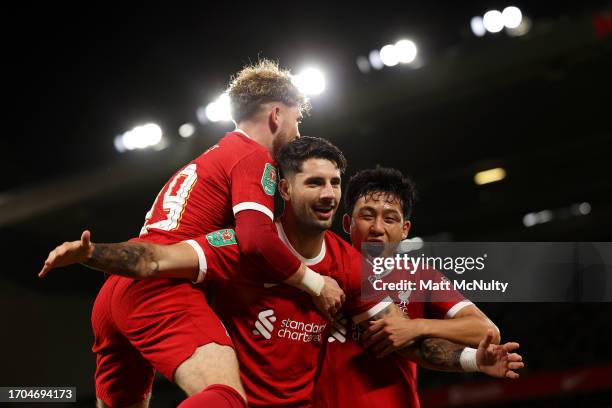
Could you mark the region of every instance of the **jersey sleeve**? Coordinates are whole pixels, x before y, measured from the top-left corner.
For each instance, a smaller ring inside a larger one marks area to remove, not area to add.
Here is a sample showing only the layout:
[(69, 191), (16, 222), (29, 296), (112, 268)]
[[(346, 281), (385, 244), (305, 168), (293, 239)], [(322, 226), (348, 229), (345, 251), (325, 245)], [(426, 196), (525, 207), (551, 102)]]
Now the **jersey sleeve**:
[(234, 230), (229, 228), (220, 230), (192, 239), (183, 241), (191, 246), (197, 255), (199, 264), (197, 278), (193, 283), (201, 283), (205, 280), (229, 280), (241, 282), (252, 282), (255, 278), (256, 265), (251, 262), (246, 262), (237, 243)]
[[(472, 302), (465, 298), (461, 292), (451, 288), (451, 289), (439, 291), (431, 291), (426, 295), (425, 316), (429, 318), (441, 319), (454, 317), (462, 308), (472, 304)], [(421, 272), (429, 280), (433, 282), (440, 282), (447, 281), (447, 278), (440, 272), (436, 270), (425, 270)]]
[(259, 151), (255, 151), (238, 161), (231, 170), (230, 176), (232, 203), (232, 208), (234, 216), (241, 211), (249, 209), (259, 211), (267, 215), (273, 222), (274, 218), (274, 196), (278, 180), (278, 172), (269, 155), (264, 152)]

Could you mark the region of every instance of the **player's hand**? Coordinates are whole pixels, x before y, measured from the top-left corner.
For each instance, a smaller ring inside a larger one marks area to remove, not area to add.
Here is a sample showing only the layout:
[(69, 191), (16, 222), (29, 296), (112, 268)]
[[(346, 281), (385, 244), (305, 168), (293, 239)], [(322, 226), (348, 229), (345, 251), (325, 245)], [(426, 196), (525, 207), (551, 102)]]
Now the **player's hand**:
[(403, 315), (397, 315), (395, 316), (387, 316), (377, 320), (370, 322), (370, 326), (364, 333), (362, 338), (364, 347), (369, 348), (380, 358), (381, 358), (391, 353), (411, 345), (421, 337), (421, 329), (420, 320), (413, 320), (409, 319)]
[(315, 305), (319, 310), (328, 320), (332, 321), (337, 312), (339, 311), (346, 298), (343, 290), (342, 290), (334, 279), (327, 276), (323, 276), (325, 283), (319, 296), (313, 296), (313, 301)]
[(80, 241), (65, 242), (50, 252), (38, 276), (42, 278), (52, 269), (67, 266), (72, 264), (86, 262), (89, 258), (93, 250), (93, 245), (91, 242), (91, 236), (90, 231), (86, 230), (82, 233)]
[(476, 361), (481, 371), (482, 372), (493, 377), (515, 379), (519, 378), (519, 374), (513, 371), (524, 367), (522, 360), (522, 356), (516, 353), (511, 352), (519, 348), (519, 344), (515, 342), (509, 342), (502, 345), (490, 344), (493, 337), (493, 332), (489, 329), (484, 339), (480, 343), (476, 355)]

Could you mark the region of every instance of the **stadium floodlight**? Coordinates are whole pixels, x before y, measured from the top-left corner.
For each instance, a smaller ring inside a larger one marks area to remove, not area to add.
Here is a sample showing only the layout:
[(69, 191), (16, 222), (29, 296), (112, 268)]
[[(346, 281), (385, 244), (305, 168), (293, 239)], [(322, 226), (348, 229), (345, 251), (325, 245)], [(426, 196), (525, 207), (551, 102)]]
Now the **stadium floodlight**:
[(517, 27), (513, 28), (506, 28), (506, 32), (511, 36), (513, 37), (517, 37), (525, 35), (530, 31), (532, 24), (532, 23), (531, 19), (527, 16), (523, 16), (520, 23)]
[(552, 210), (541, 210), (543, 211), (528, 213), (523, 218), (523, 225), (527, 227), (531, 227), (540, 224), (546, 223), (552, 221), (554, 217)]
[(152, 146), (154, 146), (161, 142), (163, 134), (161, 127), (154, 123), (149, 123), (141, 126), (137, 126), (130, 130), (115, 138), (114, 143), (115, 147), (119, 152), (123, 152), (127, 150), (143, 149)]
[(405, 64), (412, 63), (416, 58), (418, 51), (415, 43), (410, 40), (405, 39), (397, 42), (394, 47), (396, 51), (399, 62)]
[(205, 114), (208, 120), (212, 122), (228, 121), (232, 121), (229, 95), (224, 92), (215, 100), (207, 105), (205, 109)]
[(195, 132), (195, 126), (191, 123), (185, 123), (179, 127), (178, 132), (180, 136), (184, 138), (188, 138), (192, 136)]
[(474, 182), (478, 185), (483, 185), (495, 182), (502, 180), (506, 177), (506, 172), (503, 168), (499, 167), (495, 168), (476, 173), (474, 177)]
[(376, 70), (381, 70), (384, 66), (384, 65), (381, 59), (380, 52), (379, 50), (372, 50), (369, 54), (368, 58), (371, 66), (373, 68)]
[(114, 141), (114, 145), (116, 150), (120, 153), (124, 153), (127, 149), (124, 144), (123, 141), (123, 134), (115, 136)]
[(515, 29), (521, 24), (522, 20), (522, 14), (521, 10), (517, 7), (514, 6), (510, 6), (505, 8), (502, 12), (502, 18), (504, 26), (509, 29)]
[(538, 223), (545, 223), (550, 222), (553, 218), (553, 212), (550, 210), (544, 210), (537, 213), (535, 214), (538, 218)]
[(504, 22), (503, 17), (501, 12), (497, 10), (490, 10), (485, 13), (483, 17), (483, 22), (485, 29), (491, 33), (497, 33), (501, 31), (504, 27)]
[(524, 216), (522, 221), (524, 226), (529, 227), (531, 227), (537, 224), (537, 217), (535, 213), (529, 213)]
[(474, 35), (478, 37), (481, 37), (485, 35), (487, 30), (486, 29), (484, 25), (483, 18), (480, 16), (476, 16), (471, 19), (470, 24), (471, 29)]
[(398, 51), (394, 45), (389, 44), (382, 47), (380, 51), (380, 58), (383, 64), (390, 67), (397, 65), (399, 62), (399, 55)]
[(578, 212), (582, 215), (586, 215), (590, 214), (591, 210), (591, 204), (587, 202), (583, 202), (578, 205)]
[(325, 76), (322, 71), (316, 68), (311, 67), (305, 69), (298, 74), (292, 76), (292, 83), (302, 92), (307, 95), (316, 95), (320, 94), (325, 90), (326, 86)]

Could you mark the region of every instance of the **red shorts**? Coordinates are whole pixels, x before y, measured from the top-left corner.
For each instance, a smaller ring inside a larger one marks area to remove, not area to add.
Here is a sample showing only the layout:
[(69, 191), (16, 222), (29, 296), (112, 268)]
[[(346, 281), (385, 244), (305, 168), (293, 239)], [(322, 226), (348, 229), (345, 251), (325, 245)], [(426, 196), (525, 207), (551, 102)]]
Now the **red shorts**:
[(92, 350), (98, 355), (95, 377), (97, 397), (110, 406), (125, 406), (144, 400), (151, 391), (155, 370), (159, 371), (172, 382), (175, 369), (193, 354), (198, 347), (211, 343), (234, 347), (225, 328), (209, 306), (202, 290), (187, 282), (175, 280), (158, 279), (137, 281), (117, 276), (110, 276), (102, 287), (96, 299), (92, 313), (92, 323), (94, 335), (94, 344)]

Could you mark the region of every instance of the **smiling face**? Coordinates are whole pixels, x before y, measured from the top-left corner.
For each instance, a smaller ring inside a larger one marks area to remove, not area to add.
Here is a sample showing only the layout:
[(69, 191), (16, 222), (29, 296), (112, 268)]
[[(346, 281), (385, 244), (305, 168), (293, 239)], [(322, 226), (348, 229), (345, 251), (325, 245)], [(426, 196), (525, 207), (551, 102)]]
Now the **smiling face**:
[(341, 193), (341, 182), (340, 171), (335, 163), (326, 159), (311, 158), (304, 161), (299, 172), (287, 175), (287, 179), (282, 179), (280, 187), (281, 194), (291, 209), (295, 218), (303, 228), (313, 232), (319, 232), (331, 228), (334, 216), (339, 204)]
[(345, 230), (350, 234), (351, 240), (354, 246), (359, 247), (364, 243), (371, 242), (386, 244), (395, 244), (407, 237), (410, 227), (410, 221), (404, 219), (402, 208), (402, 204), (399, 198), (393, 194), (377, 192), (373, 192), (359, 197), (355, 204), (351, 215), (345, 215), (343, 221)]

